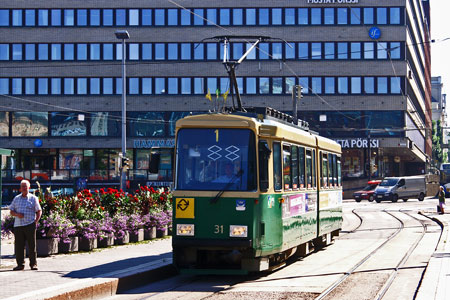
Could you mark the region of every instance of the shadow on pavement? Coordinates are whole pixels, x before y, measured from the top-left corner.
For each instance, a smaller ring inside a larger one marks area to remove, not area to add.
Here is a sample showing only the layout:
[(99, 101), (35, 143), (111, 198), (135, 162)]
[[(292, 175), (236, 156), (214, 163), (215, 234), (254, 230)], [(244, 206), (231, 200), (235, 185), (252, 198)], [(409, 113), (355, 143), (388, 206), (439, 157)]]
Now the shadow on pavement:
[(118, 277), (113, 275), (109, 276), (104, 276), (109, 273), (121, 271), (130, 268), (135, 267), (139, 267), (140, 265), (149, 263), (164, 259), (168, 259), (172, 257), (172, 253), (163, 253), (165, 254), (158, 255), (146, 256), (126, 259), (104, 264), (99, 265), (75, 271), (70, 272), (62, 277), (79, 278), (93, 278), (91, 277), (106, 278), (110, 277), (113, 278)]

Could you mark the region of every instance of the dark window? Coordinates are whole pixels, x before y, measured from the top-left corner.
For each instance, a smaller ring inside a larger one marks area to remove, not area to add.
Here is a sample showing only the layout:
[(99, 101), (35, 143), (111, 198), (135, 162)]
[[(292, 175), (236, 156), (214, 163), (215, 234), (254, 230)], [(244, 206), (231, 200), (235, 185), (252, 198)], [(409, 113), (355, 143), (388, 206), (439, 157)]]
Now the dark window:
[(350, 8), (350, 23), (353, 25), (357, 25), (361, 24), (361, 8)]
[(221, 25), (225, 26), (230, 25), (230, 9), (220, 9), (220, 25)]
[(335, 94), (335, 78), (333, 77), (325, 77), (325, 93), (328, 94)]
[(7, 9), (0, 9), (0, 26), (9, 26), (9, 10)]
[(168, 78), (168, 94), (175, 95), (179, 93), (178, 90), (178, 78)]
[(9, 44), (0, 44), (0, 60), (9, 60)]
[(52, 9), (51, 12), (51, 25), (54, 26), (61, 26), (61, 10), (59, 9)]
[(311, 8), (311, 24), (314, 25), (320, 25), (321, 23), (321, 8)]
[(311, 80), (311, 89), (313, 93), (320, 94), (322, 93), (322, 78), (320, 77), (312, 77)]
[(301, 25), (308, 25), (309, 23), (308, 19), (309, 14), (308, 13), (308, 9), (306, 8), (299, 8), (298, 11), (298, 24)]
[(100, 26), (100, 10), (98, 9), (91, 9), (90, 12), (90, 26)]
[(72, 9), (65, 9), (64, 12), (64, 26), (74, 26), (74, 10)]
[(167, 24), (170, 26), (177, 26), (178, 24), (178, 9), (168, 9), (167, 12), (168, 13)]
[(285, 25), (295, 25), (295, 9), (293, 8), (286, 8), (285, 11)]
[(39, 10), (38, 11), (38, 25), (41, 26), (48, 26), (48, 10), (46, 9), (41, 9)]
[(48, 50), (48, 44), (39, 44), (38, 47), (38, 60), (48, 60), (49, 55)]
[(103, 44), (103, 60), (113, 60), (113, 44)]
[(12, 59), (15, 60), (22, 60), (23, 58), (23, 49), (22, 44), (13, 44), (12, 47)]
[(338, 43), (338, 59), (348, 59), (348, 44), (346, 43)]
[(28, 10), (25, 10), (25, 26), (34, 26), (36, 25), (36, 21), (35, 10), (30, 9), (26, 9)]
[(243, 25), (243, 9), (233, 9), (233, 25), (237, 25), (238, 26)]
[(338, 77), (338, 94), (348, 94), (348, 78), (346, 77)]
[(387, 94), (388, 92), (388, 81), (387, 77), (378, 77), (377, 80), (377, 93), (380, 94)]
[[(12, 26), (23, 26), (22, 10), (12, 10)], [(5, 19), (5, 25), (3, 26), (8, 26), (7, 20), (9, 20), (9, 12), (7, 16)]]
[(202, 26), (204, 23), (204, 9), (194, 9), (194, 25), (197, 26)]
[(35, 44), (25, 44), (25, 60), (35, 60)]
[(374, 77), (364, 77), (364, 92), (367, 94), (374, 94), (375, 92), (375, 82)]
[(357, 43), (354, 42), (350, 43), (351, 47), (351, 59), (361, 59), (361, 43), (355, 42)]
[(38, 78), (38, 94), (41, 95), (47, 95), (48, 93), (48, 78)]
[(379, 25), (383, 25), (387, 24), (387, 8), (383, 7), (378, 7), (377, 10), (377, 24)]
[(78, 9), (77, 12), (77, 26), (86, 26), (87, 24), (87, 10), (85, 9)]
[(374, 8), (364, 8), (364, 24), (370, 24), (368, 25), (374, 24)]
[(390, 10), (390, 24), (397, 25), (399, 25), (401, 22), (400, 12), (400, 8), (396, 7), (391, 7)]
[(142, 25), (145, 26), (151, 26), (152, 24), (152, 10), (150, 9), (143, 9), (142, 12)]
[(337, 20), (339, 25), (344, 25), (348, 24), (348, 9), (346, 8), (337, 8)]
[(168, 46), (168, 60), (178, 60), (178, 44), (174, 43), (169, 43)]
[(306, 182), (307, 186), (305, 187), (309, 188), (314, 187), (313, 181), (313, 177), (314, 177), (312, 166), (313, 168), (313, 162), (311, 150), (307, 149), (309, 150), (306, 150)]
[(259, 9), (259, 25), (269, 25), (269, 9), (267, 8), (263, 8)]
[(100, 78), (90, 78), (90, 94), (95, 95), (96, 95), (100, 94)]
[(209, 26), (215, 26), (213, 25), (217, 24), (217, 10), (215, 9), (207, 9), (207, 18), (206, 25)]
[(335, 43), (329, 42), (331, 43), (324, 43), (324, 58), (327, 59), (335, 59)]
[(305, 188), (305, 151), (304, 147), (298, 147), (298, 170), (299, 176), (298, 174), (299, 180), (299, 187), (301, 188)]
[(272, 8), (272, 25), (282, 25), (282, 9), (280, 8)]
[(334, 8), (324, 8), (324, 24), (327, 25), (334, 25), (335, 23), (334, 10), (335, 12)]
[(181, 46), (181, 59), (184, 60), (191, 60), (191, 44), (189, 43), (182, 43)]
[(137, 9), (129, 9), (129, 25), (132, 26), (139, 26), (140, 22), (139, 19), (139, 10)]
[(113, 24), (113, 10), (111, 9), (104, 9), (103, 12), (103, 26), (112, 26)]
[(54, 60), (60, 60), (62, 59), (61, 52), (61, 44), (52, 44), (51, 47), (51, 59)]
[(116, 26), (125, 26), (126, 24), (126, 10), (124, 9), (116, 9)]
[(103, 78), (103, 94), (108, 95), (109, 95), (113, 94), (113, 78)]
[(256, 25), (256, 9), (251, 9), (247, 8), (246, 11), (246, 25)]
[(191, 15), (190, 11), (184, 10), (184, 9), (180, 11), (181, 17), (181, 25), (184, 26), (190, 26), (191, 24)]

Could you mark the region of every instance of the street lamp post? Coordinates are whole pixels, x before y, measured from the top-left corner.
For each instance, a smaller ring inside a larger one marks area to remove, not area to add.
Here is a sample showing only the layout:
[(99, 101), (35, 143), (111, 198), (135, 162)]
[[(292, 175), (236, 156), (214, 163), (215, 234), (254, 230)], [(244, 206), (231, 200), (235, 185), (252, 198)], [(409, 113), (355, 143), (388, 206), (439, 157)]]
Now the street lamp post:
[[(129, 33), (125, 30), (117, 30), (115, 33), (117, 39), (122, 40), (122, 136), (121, 134), (122, 155), (126, 158), (126, 68), (125, 61), (126, 53), (125, 40), (130, 39)], [(120, 188), (125, 191), (126, 183), (126, 171), (122, 164), (120, 167)]]

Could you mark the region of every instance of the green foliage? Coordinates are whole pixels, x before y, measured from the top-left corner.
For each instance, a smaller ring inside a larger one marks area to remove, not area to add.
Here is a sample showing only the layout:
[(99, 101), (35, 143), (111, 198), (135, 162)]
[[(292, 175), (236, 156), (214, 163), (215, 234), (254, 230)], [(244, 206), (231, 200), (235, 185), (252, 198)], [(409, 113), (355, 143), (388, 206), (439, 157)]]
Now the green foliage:
[(447, 153), (444, 153), (442, 148), (443, 140), (443, 129), (441, 125), (441, 121), (439, 120), (437, 121), (432, 121), (432, 158), (435, 165), (438, 166), (442, 163), (447, 161)]

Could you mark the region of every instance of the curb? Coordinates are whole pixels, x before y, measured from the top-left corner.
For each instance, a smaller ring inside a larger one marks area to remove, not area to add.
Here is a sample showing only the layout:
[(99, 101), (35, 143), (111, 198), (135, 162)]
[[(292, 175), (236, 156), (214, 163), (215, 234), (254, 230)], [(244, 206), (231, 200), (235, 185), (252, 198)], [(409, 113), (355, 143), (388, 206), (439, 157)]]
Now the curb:
[(447, 223), (443, 223), (442, 221), (435, 217), (431, 217), (422, 212), (419, 213), (426, 217), (435, 222), (442, 228), (442, 232), (437, 246), (427, 265), (426, 269), (424, 273), (416, 295), (415, 299), (419, 300), (440, 299), (446, 299), (444, 298), (439, 298), (444, 295), (442, 295), (442, 286), (440, 289), (440, 285), (445, 283), (440, 282), (443, 272), (446, 274), (445, 270), (443, 269), (444, 265), (443, 256), (445, 253), (445, 248), (449, 234), (449, 228)]
[(115, 294), (132, 288), (137, 286), (154, 282), (168, 278), (177, 274), (177, 271), (172, 263), (172, 259), (164, 259), (148, 263), (141, 266), (133, 267), (127, 269), (104, 274), (91, 278), (87, 278), (52, 287), (30, 292), (28, 293), (7, 298), (4, 300), (26, 300), (30, 299), (55, 300), (74, 300), (97, 299), (114, 296)]

